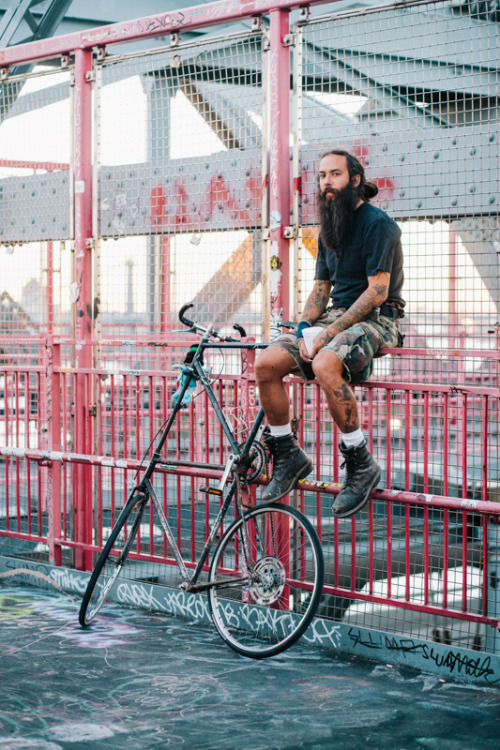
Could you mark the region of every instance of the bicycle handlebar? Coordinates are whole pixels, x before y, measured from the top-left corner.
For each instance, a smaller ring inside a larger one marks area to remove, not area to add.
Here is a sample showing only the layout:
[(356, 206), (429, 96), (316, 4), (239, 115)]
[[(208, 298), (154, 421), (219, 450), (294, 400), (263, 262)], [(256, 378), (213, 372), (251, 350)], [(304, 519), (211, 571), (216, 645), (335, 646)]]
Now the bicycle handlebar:
[(185, 312), (194, 306), (193, 303), (187, 303), (182, 306), (178, 314), (180, 321), (185, 325), (190, 328), (194, 328), (196, 327), (194, 322), (185, 317)]
[[(238, 340), (229, 336), (224, 336), (210, 326), (207, 328), (202, 326), (186, 317), (185, 312), (193, 307), (193, 303), (187, 303), (182, 306), (178, 314), (180, 321), (194, 332), (199, 332), (227, 342), (238, 342)], [(241, 325), (236, 324), (232, 327), (240, 334), (241, 338), (246, 338), (246, 331)]]

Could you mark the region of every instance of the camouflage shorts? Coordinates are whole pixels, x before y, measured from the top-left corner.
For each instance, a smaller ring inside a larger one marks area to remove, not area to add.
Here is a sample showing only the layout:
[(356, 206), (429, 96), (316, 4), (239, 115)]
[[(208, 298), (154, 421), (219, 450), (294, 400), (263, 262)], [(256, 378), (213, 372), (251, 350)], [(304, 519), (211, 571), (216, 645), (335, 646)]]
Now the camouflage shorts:
[[(323, 349), (336, 353), (343, 363), (347, 374), (346, 379), (353, 384), (360, 384), (369, 378), (373, 369), (373, 358), (381, 347), (396, 347), (401, 345), (401, 339), (398, 320), (374, 313), (369, 318), (356, 324), (334, 337)], [(306, 380), (315, 379), (311, 364), (300, 357), (295, 331), (281, 336), (271, 343), (279, 346), (291, 354), (297, 365), (290, 373)], [(342, 308), (330, 308), (316, 321), (314, 325), (326, 327), (330, 325), (346, 311)]]

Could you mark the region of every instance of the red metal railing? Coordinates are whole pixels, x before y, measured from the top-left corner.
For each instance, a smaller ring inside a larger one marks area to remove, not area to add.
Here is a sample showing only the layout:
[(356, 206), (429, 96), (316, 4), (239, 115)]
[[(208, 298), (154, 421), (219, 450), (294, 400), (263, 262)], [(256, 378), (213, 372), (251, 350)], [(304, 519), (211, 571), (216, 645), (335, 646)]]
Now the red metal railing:
[[(314, 478), (300, 481), (294, 501), (314, 520), (324, 546), (327, 565), (326, 595), (495, 626), (499, 613), (488, 609), (488, 547), (497, 542), (500, 507), (498, 487), (489, 479), (498, 461), (498, 422), (500, 391), (472, 386), (457, 394), (452, 386), (373, 381), (358, 391), (366, 433), (373, 451), (384, 467), (383, 488), (375, 491), (367, 514), (344, 521), (332, 520), (329, 509), (340, 482), (336, 429), (332, 429), (319, 387), (292, 382), (300, 415), (299, 436), (316, 463)], [(100, 549), (132, 485), (134, 477), (166, 417), (176, 375), (157, 371), (108, 373), (104, 370), (60, 367), (59, 344), (48, 341), (51, 398), (43, 415), (38, 397), (45, 368), (3, 366), (3, 411), (0, 422), (6, 434), (0, 452), (5, 464), (0, 504), (6, 510), (0, 533), (15, 548), (14, 540), (47, 546), (52, 560), (91, 569), (94, 552)], [(206, 468), (159, 469), (155, 484), (189, 565), (193, 564), (213, 514), (208, 495), (199, 493), (199, 485), (220, 477), (227, 454), (223, 433), (210, 408), (205, 393), (200, 393), (186, 411), (180, 414), (168, 444), (168, 457), (206, 463)], [(256, 409), (252, 377), (219, 376), (214, 387), (219, 401), (235, 428), (244, 432)], [(152, 514), (134, 550), (135, 559), (165, 567), (175, 563)], [(85, 473), (94, 502), (81, 514), (72, 502), (73, 485)], [(471, 575), (480, 575), (481, 612), (470, 610)], [(84, 389), (86, 402), (96, 404), (87, 414), (76, 412), (73, 406), (77, 387)], [(75, 451), (70, 439), (79, 432), (87, 446), (90, 433), (95, 440), (94, 448), (84, 452)], [(403, 438), (394, 442), (390, 419), (397, 412), (404, 421)], [(451, 401), (456, 399), (463, 423), (457, 428), (450, 424)], [(470, 435), (475, 400), (480, 439), (471, 442)], [(480, 467), (477, 487), (468, 479), (474, 454)], [(431, 587), (437, 568), (442, 579), (438, 596)], [(433, 458), (443, 466), (439, 476), (429, 476)], [(437, 418), (442, 428), (431, 440), (431, 420)], [(454, 596), (450, 596), (450, 575), (453, 579)], [(450, 461), (458, 459), (451, 477)], [(411, 407), (416, 401), (420, 405), (415, 414)], [(452, 431), (457, 437), (452, 451)]]

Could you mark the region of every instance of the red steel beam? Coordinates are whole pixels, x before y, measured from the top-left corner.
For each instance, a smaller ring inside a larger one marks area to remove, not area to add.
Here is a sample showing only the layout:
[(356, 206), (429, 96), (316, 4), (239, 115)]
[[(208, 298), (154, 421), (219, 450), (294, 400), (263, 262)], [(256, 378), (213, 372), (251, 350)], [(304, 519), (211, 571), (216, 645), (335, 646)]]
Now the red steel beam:
[(62, 55), (66, 55), (76, 50), (88, 50), (113, 44), (117, 44), (198, 29), (202, 27), (225, 24), (231, 22), (269, 14), (274, 11), (287, 11), (301, 7), (329, 3), (333, 0), (311, 0), (307, 3), (297, 0), (247, 0), (218, 0), (220, 1), (137, 19), (94, 28), (84, 31), (37, 41), (11, 47), (0, 50), (0, 66), (4, 67), (25, 62), (49, 59)]
[[(92, 376), (81, 371), (92, 368), (93, 358), (91, 342), (93, 338), (92, 299), (92, 132), (92, 52), (88, 50), (77, 50), (75, 55), (74, 134), (74, 177), (75, 273), (76, 301), (74, 307), (75, 361), (75, 446), (78, 453), (87, 454), (92, 452), (92, 425), (89, 408), (92, 403)], [(85, 544), (92, 540), (92, 486), (91, 475), (87, 467), (80, 465), (75, 468), (73, 479), (73, 499), (75, 510), (75, 539)], [(91, 554), (77, 550), (75, 562), (77, 569), (88, 569), (92, 564)]]

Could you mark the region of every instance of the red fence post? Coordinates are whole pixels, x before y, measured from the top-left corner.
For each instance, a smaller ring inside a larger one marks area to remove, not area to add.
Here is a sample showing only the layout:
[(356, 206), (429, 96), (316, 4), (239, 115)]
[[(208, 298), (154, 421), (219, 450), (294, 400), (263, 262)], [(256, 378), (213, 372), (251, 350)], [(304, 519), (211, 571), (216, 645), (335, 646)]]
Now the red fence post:
[(290, 48), (288, 44), (289, 38), (289, 10), (271, 10), (270, 15), (269, 110), (269, 216), (270, 238), (270, 316), (271, 340), (281, 334), (280, 322), (289, 317), (290, 276), (290, 240), (285, 238), (285, 228), (290, 225), (290, 134)]
[[(47, 352), (46, 393), (46, 420), (49, 451), (61, 451), (61, 395), (59, 370), (61, 361), (60, 352), (60, 345), (55, 343), (53, 335), (48, 335), (46, 344)], [(60, 540), (61, 532), (61, 462), (53, 461), (49, 464), (48, 475), (48, 480), (46, 484), (46, 505), (48, 513), (48, 534), (49, 560), (52, 564), (61, 565), (62, 557)]]
[[(74, 136), (74, 203), (75, 259), (74, 299), (76, 299), (74, 315), (75, 355), (75, 422), (74, 451), (81, 454), (91, 454), (93, 444), (90, 411), (92, 400), (92, 385), (88, 373), (79, 373), (80, 369), (89, 370), (93, 363), (92, 347), (91, 343), (93, 335), (92, 274), (92, 166), (91, 158), (92, 140), (92, 51), (78, 49), (75, 53)], [(92, 467), (77, 464), (73, 472), (73, 495), (75, 526), (74, 531), (76, 543), (87, 544), (92, 543)], [(92, 565), (91, 554), (76, 548), (75, 565), (77, 569), (84, 569)]]

